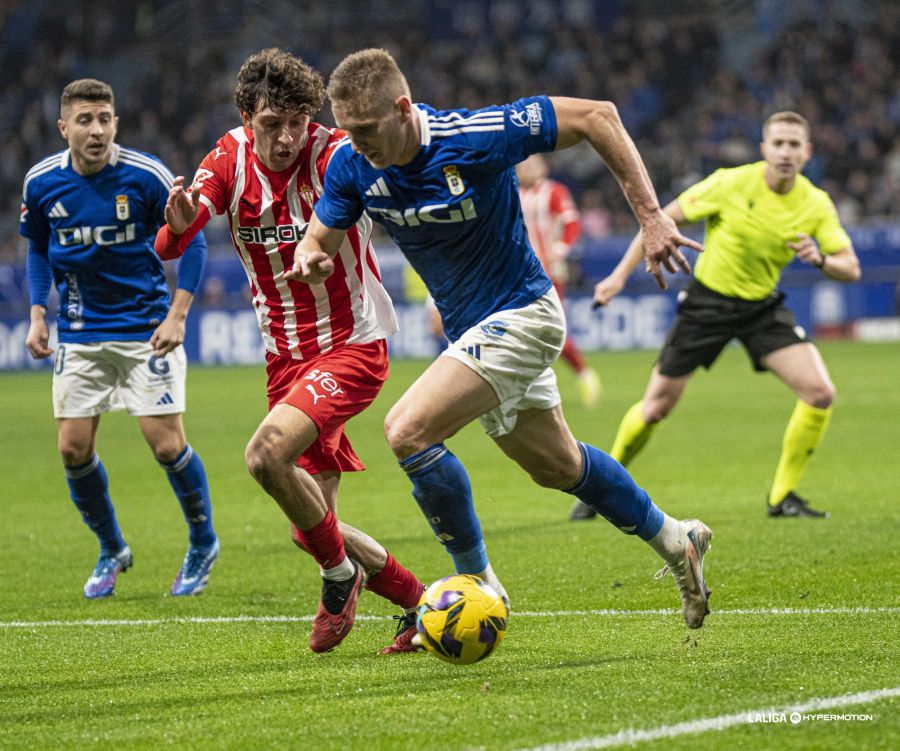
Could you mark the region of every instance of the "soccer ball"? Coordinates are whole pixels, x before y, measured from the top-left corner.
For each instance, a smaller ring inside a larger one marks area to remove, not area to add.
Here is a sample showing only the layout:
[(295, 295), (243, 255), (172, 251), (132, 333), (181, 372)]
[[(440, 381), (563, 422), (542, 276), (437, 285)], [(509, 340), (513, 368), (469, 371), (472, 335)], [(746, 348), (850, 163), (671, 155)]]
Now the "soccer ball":
[(425, 648), (429, 653), (449, 663), (460, 665), (470, 664), (488, 657), (501, 642), (506, 632), (509, 615), (507, 605), (492, 587), (478, 577), (465, 574), (457, 574), (440, 579), (425, 590), (419, 602), (416, 618), (416, 627)]

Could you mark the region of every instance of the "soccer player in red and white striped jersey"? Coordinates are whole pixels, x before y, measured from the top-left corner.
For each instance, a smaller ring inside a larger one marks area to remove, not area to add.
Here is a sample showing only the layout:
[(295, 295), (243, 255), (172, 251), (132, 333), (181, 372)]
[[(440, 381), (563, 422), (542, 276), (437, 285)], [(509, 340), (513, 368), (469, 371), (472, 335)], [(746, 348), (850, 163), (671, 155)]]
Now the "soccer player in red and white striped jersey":
[(293, 55), (273, 48), (250, 55), (239, 72), (235, 100), (244, 124), (224, 135), (202, 162), (189, 189), (177, 177), (166, 208), (166, 224), (157, 235), (156, 250), (163, 259), (177, 257), (214, 214), (227, 214), (233, 242), (246, 272), (266, 351), (270, 411), (249, 443), (245, 455), (250, 472), (279, 505), (292, 523), (292, 539), (319, 562), (323, 578), (323, 592), (310, 637), (310, 647), (318, 653), (335, 647), (349, 632), (355, 617), (356, 602), (368, 574), (368, 588), (405, 609), (395, 642), (383, 652), (413, 651), (414, 609), (424, 588), (420, 581), (373, 539), (335, 518), (340, 473), (365, 469), (344, 432), (344, 423), (372, 403), (388, 375), (387, 338), (398, 329), (393, 307), (383, 285), (370, 241), (371, 221), (364, 215), (350, 230), (334, 261), (335, 272), (325, 283), (314, 285), (285, 280), (283, 273), (293, 265), (294, 251), (322, 191), (326, 166), (343, 133), (311, 122), (325, 101), (321, 76)]
[[(529, 240), (542, 266), (550, 278), (562, 302), (564, 298), (568, 274), (567, 259), (581, 232), (580, 217), (577, 207), (567, 187), (562, 183), (548, 177), (548, 167), (542, 154), (534, 154), (515, 166), (519, 187), (519, 196)], [(586, 407), (595, 407), (600, 395), (600, 382), (596, 371), (589, 367), (571, 338), (567, 336), (561, 356), (573, 369), (577, 375), (580, 394)]]

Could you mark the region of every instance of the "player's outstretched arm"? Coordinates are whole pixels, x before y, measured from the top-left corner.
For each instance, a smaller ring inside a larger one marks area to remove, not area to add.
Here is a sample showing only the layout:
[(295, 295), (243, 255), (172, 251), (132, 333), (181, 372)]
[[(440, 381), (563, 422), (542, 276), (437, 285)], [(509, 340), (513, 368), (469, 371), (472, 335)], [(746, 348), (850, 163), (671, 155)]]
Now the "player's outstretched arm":
[(199, 211), (200, 191), (184, 186), (184, 176), (176, 176), (169, 194), (165, 208), (165, 222), (174, 234), (180, 235), (184, 233), (197, 218)]
[(322, 223), (314, 212), (303, 238), (296, 247), (293, 267), (285, 271), (284, 276), (287, 280), (299, 281), (311, 284), (323, 283), (334, 271), (333, 259), (337, 254), (346, 235), (346, 230), (340, 230), (329, 227)]
[(158, 231), (154, 244), (155, 253), (163, 260), (171, 260), (181, 257), (211, 217), (209, 210), (200, 200), (200, 193), (199, 189), (184, 188), (184, 177), (177, 176), (169, 193), (164, 210), (164, 223)]
[(674, 220), (660, 208), (657, 196), (641, 156), (622, 123), (614, 104), (609, 102), (560, 97), (551, 97), (557, 120), (557, 149), (567, 148), (585, 140), (589, 142), (614, 174), (640, 225), (647, 269), (656, 279), (658, 285), (664, 289), (666, 285), (661, 266), (674, 273), (677, 267), (690, 274), (690, 265), (680, 251), (680, 247), (689, 247), (702, 252), (703, 246), (680, 234)]
[(611, 273), (594, 286), (593, 309), (609, 304), (613, 298), (620, 293), (631, 274), (643, 259), (643, 246), (642, 235), (640, 231), (631, 242), (625, 254)]
[[(595, 285), (594, 294), (593, 308), (607, 305), (624, 287), (627, 280), (644, 258), (643, 233), (639, 232), (631, 242), (626, 252), (611, 274), (603, 279)], [(677, 199), (665, 207), (664, 211), (675, 223), (679, 225), (686, 221)], [(667, 288), (664, 278), (656, 277), (657, 282), (663, 290)], [(690, 265), (684, 271), (690, 273)]]

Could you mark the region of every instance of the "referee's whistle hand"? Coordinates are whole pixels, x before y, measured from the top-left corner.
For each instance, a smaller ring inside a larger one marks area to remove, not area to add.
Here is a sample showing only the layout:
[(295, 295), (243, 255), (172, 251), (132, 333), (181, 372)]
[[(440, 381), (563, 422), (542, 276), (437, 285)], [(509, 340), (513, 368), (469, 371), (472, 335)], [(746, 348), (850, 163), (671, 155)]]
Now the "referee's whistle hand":
[(624, 283), (612, 275), (605, 278), (596, 284), (594, 290), (592, 309), (596, 310), (597, 308), (608, 305), (614, 297), (620, 293), (624, 285)]

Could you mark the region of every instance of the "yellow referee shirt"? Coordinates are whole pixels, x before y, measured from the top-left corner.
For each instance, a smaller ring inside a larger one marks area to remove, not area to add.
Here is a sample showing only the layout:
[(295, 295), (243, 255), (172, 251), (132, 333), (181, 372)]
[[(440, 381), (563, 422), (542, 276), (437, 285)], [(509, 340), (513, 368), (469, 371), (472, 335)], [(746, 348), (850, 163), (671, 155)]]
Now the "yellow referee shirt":
[(782, 196), (768, 188), (764, 176), (766, 163), (762, 161), (733, 168), (720, 169), (682, 193), (677, 199), (686, 219), (691, 222), (706, 219), (705, 250), (699, 257), (693, 274), (705, 286), (721, 294), (748, 300), (762, 300), (776, 288), (782, 269), (793, 259), (794, 251), (786, 245), (797, 240), (796, 233), (804, 233), (814, 238), (823, 254), (834, 253), (850, 246), (851, 240), (841, 225), (832, 201), (825, 192), (817, 188), (804, 176), (798, 175), (790, 192)]

